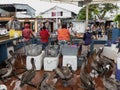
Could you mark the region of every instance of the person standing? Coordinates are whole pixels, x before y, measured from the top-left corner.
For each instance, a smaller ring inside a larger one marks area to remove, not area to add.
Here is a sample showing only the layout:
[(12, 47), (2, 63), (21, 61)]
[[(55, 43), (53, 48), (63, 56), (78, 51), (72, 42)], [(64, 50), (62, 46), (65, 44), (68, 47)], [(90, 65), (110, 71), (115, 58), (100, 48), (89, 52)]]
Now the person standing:
[(16, 18), (18, 17), (12, 16), (11, 20), (7, 23), (7, 28), (9, 31), (9, 36), (12, 37), (16, 37), (14, 38), (21, 36), (22, 33), (21, 28), (20, 21)]
[(18, 17), (12, 16), (11, 20), (7, 23), (8, 28), (9, 30), (12, 29), (17, 30), (21, 30), (20, 20), (19, 22), (17, 18)]
[(42, 50), (44, 50), (48, 44), (50, 35), (48, 31), (44, 25), (43, 27), (39, 33), (40, 37), (40, 40), (42, 44)]
[(98, 38), (101, 37), (102, 37), (102, 30), (101, 26), (98, 26), (97, 30), (98, 32)]
[(31, 37), (32, 36), (36, 37), (35, 36), (33, 32), (30, 28), (30, 25), (26, 23), (22, 32), (22, 35), (25, 42), (26, 40), (26, 42), (30, 41)]
[(58, 29), (58, 43), (61, 45), (69, 44), (68, 43), (70, 40), (70, 33), (68, 29), (67, 30), (67, 25), (68, 24), (64, 23), (62, 24), (62, 28)]
[(71, 22), (68, 28), (70, 33), (70, 35), (74, 37), (75, 35), (75, 29), (72, 22)]
[(97, 40), (97, 36), (96, 25), (94, 24), (91, 25), (91, 30), (95, 40), (96, 38)]
[(87, 53), (89, 57), (90, 51), (90, 46), (92, 42), (92, 33), (90, 32), (90, 28), (88, 27), (87, 26), (86, 31), (83, 36), (83, 42), (84, 40), (83, 45), (84, 48), (82, 48), (83, 52), (84, 50), (86, 54)]
[(35, 36), (33, 32), (30, 28), (30, 25), (26, 23), (24, 26), (24, 29), (22, 31), (23, 43), (26, 56), (27, 54), (27, 48), (25, 46), (31, 43), (30, 41), (31, 37), (32, 36), (36, 37)]

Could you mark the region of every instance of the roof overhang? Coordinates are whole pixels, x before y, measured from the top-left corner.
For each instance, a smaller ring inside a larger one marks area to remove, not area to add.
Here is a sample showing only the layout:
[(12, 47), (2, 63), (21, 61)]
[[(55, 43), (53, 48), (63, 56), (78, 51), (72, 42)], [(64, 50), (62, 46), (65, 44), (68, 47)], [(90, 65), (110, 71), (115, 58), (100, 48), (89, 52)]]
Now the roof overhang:
[(12, 4), (0, 4), (0, 8), (8, 12), (24, 12), (24, 11), (29, 15), (33, 16), (34, 15), (36, 10), (31, 7), (27, 4), (20, 4), (14, 3)]
[(0, 4), (0, 8), (4, 10), (9, 12), (22, 11), (27, 11), (27, 9), (23, 8), (17, 8), (17, 6), (13, 4)]

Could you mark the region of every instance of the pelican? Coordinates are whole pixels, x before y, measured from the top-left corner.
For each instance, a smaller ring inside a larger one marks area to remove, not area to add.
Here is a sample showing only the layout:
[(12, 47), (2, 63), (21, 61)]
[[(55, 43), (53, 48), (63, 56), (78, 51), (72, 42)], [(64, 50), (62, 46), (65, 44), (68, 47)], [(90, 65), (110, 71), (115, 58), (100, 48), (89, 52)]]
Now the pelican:
[(19, 79), (15, 72), (14, 73), (14, 69), (15, 69), (13, 65), (16, 57), (16, 54), (11, 50), (10, 49), (9, 53), (12, 57), (6, 60), (5, 61), (6, 65), (7, 64), (5, 68), (0, 69), (0, 78), (3, 82), (4, 80), (5, 79), (11, 77), (9, 76), (14, 76), (18, 79)]
[(6, 68), (2, 68), (0, 71), (0, 75), (2, 79), (7, 77), (10, 76), (13, 70), (12, 63), (11, 65), (10, 61), (6, 60), (6, 65), (7, 63)]
[(64, 87), (68, 86), (69, 84), (68, 80), (69, 81), (72, 79), (73, 75), (72, 69), (71, 65), (67, 64), (68, 65), (61, 68), (57, 68), (53, 70), (55, 73), (57, 77), (58, 75), (58, 78), (62, 79), (62, 83)]
[(101, 57), (101, 55), (103, 51), (103, 47), (100, 47), (97, 53), (96, 54), (100, 59)]
[(38, 88), (38, 90), (56, 90), (53, 86), (47, 83), (47, 80), (50, 79), (50, 73), (44, 73), (43, 77)]
[(11, 62), (10, 60), (11, 64), (14, 64), (15, 60), (16, 57), (17, 59), (17, 55), (11, 50), (10, 49), (9, 53), (12, 57)]
[(53, 70), (61, 79), (70, 79), (72, 77), (73, 73), (72, 74), (72, 69), (71, 65), (67, 64), (68, 65), (61, 68), (57, 68)]
[(86, 71), (86, 61), (83, 61), (83, 63), (81, 67), (80, 78), (82, 85), (82, 87), (86, 90), (95, 90), (95, 87), (94, 82), (92, 78)]
[(107, 90), (120, 90), (120, 82), (118, 81), (114, 78), (105, 78), (104, 76), (103, 81), (103, 83), (106, 89)]
[(20, 87), (24, 86), (24, 84), (27, 84), (31, 86), (36, 87), (35, 85), (31, 84), (31, 80), (35, 77), (35, 74), (36, 70), (35, 72), (36, 66), (35, 68), (34, 58), (31, 58), (31, 60), (32, 68), (29, 70), (28, 70), (22, 75)]
[[(115, 68), (113, 67), (115, 66), (113, 61), (112, 60), (105, 57), (101, 55), (103, 51), (103, 48), (99, 48), (99, 50), (96, 55), (97, 57), (98, 58), (94, 58), (94, 60), (91, 65), (92, 67), (97, 73), (98, 74), (101, 76), (105, 75), (111, 68)], [(94, 72), (94, 74), (95, 74), (95, 73)]]

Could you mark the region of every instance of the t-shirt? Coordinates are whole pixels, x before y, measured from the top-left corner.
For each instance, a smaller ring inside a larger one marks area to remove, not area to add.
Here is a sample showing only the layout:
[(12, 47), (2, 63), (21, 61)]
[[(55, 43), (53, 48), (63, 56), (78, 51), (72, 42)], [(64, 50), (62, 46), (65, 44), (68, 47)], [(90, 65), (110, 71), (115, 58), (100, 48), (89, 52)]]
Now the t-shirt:
[(26, 41), (30, 40), (32, 32), (32, 30), (28, 28), (26, 29), (27, 28), (23, 29), (22, 34), (22, 35), (25, 40)]
[(50, 36), (47, 30), (41, 30), (39, 34), (40, 34), (41, 40), (41, 42), (48, 42), (49, 36)]
[(90, 32), (86, 32), (85, 34), (84, 32), (84, 38), (83, 36), (84, 43), (85, 45), (89, 45), (92, 41), (92, 34)]
[(62, 28), (64, 29), (59, 29), (58, 32), (58, 40), (63, 40), (70, 41), (70, 33), (68, 29)]

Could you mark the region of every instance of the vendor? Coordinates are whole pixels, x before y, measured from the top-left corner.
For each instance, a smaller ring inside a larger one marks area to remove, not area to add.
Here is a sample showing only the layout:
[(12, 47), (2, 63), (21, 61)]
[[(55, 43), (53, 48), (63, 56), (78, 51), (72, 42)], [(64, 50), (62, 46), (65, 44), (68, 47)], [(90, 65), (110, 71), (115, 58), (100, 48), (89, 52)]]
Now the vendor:
[(31, 39), (31, 35), (32, 36), (36, 37), (32, 30), (30, 29), (30, 25), (26, 23), (22, 32), (22, 34), (24, 41), (29, 41)]
[(17, 30), (21, 30), (21, 26), (20, 23), (14, 15), (10, 21), (9, 21), (7, 25), (9, 30), (12, 29)]
[(64, 23), (62, 24), (62, 28), (58, 29), (58, 41), (59, 45), (63, 45), (68, 44), (69, 41), (70, 43), (70, 33), (68, 29), (67, 30), (67, 25), (68, 24)]
[(70, 24), (68, 28), (69, 31), (71, 36), (75, 36), (75, 32), (76, 34), (75, 29), (73, 26), (73, 23), (71, 21)]
[(21, 27), (20, 23), (14, 15), (11, 20), (7, 23), (7, 27), (9, 31), (9, 36), (12, 37), (16, 38), (21, 36), (22, 34)]

